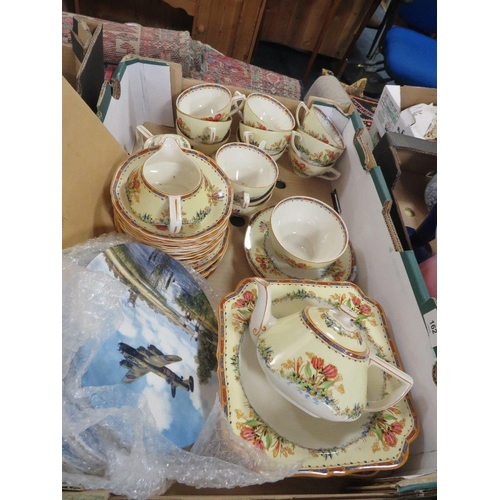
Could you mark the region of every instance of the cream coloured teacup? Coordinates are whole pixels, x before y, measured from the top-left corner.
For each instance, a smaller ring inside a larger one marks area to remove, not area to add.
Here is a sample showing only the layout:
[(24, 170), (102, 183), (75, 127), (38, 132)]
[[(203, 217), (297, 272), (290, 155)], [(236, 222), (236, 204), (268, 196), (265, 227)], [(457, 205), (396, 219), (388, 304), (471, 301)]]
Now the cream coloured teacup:
[(144, 164), (131, 173), (124, 188), (132, 211), (144, 222), (169, 226), (171, 234), (177, 234), (181, 231), (183, 224), (198, 224), (210, 211), (210, 206), (208, 193), (206, 189), (206, 180), (197, 163), (184, 152), (174, 138), (167, 138), (158, 150), (147, 159)]
[(180, 93), (176, 100), (176, 110), (190, 116), (205, 120), (218, 121), (224, 121), (242, 108), (245, 96), (238, 92), (233, 95), (229, 89), (223, 85), (212, 83), (205, 83), (193, 86)]
[(293, 196), (284, 199), (274, 206), (270, 216), (269, 233), (269, 240), (277, 257), (292, 267), (313, 269), (325, 267), (331, 264), (341, 256), (347, 248), (349, 241), (347, 228), (343, 220), (337, 212), (325, 203), (317, 199), (304, 196)]
[(284, 151), (290, 140), (291, 135), (291, 131), (272, 131), (256, 128), (246, 124), (242, 120), (238, 125), (238, 130), (241, 141), (257, 146), (265, 150), (269, 155), (274, 155)]
[(223, 121), (215, 121), (202, 119), (190, 116), (178, 110), (176, 120), (176, 126), (188, 140), (199, 143), (210, 144), (221, 142), (226, 136), (230, 130), (232, 125), (232, 119), (231, 117)]
[[(344, 150), (345, 148), (345, 144), (342, 135), (335, 125), (331, 122), (321, 109), (314, 105), (309, 109), (302, 100), (298, 105), (295, 112), (297, 127), (299, 129), (323, 142)], [(300, 117), (303, 110), (304, 114), (302, 118)]]
[(295, 119), (293, 115), (287, 107), (279, 101), (273, 97), (262, 93), (252, 93), (246, 97), (242, 110), (244, 124), (254, 127), (267, 130), (282, 131), (292, 131), (295, 127)]
[(272, 196), (273, 192), (271, 191), (268, 196), (263, 199), (259, 200), (259, 202), (251, 203), (245, 208), (244, 208), (236, 202), (233, 202), (232, 209), (232, 215), (236, 216), (240, 216), (249, 217), (255, 213), (263, 209), (268, 203)]
[(215, 156), (215, 160), (217, 164), (228, 176), (233, 186), (234, 198), (234, 203), (245, 209), (268, 199), (273, 190), (277, 180), (279, 172), (277, 164), (268, 154), (257, 147), (249, 144), (238, 142), (232, 142), (224, 145), (218, 150)]
[(293, 130), (290, 142), (291, 147), (299, 157), (311, 164), (320, 167), (324, 167), (333, 166), (345, 149), (325, 143), (304, 132), (300, 132)]
[[(355, 322), (358, 318), (356, 313), (343, 304), (336, 307), (318, 307), (307, 305), (300, 311), (291, 312), (277, 318), (272, 313), (271, 305), (273, 301), (268, 282), (256, 277), (257, 300), (249, 322), (250, 335), (256, 346), (258, 361), (270, 385), (282, 396), (305, 412), (315, 417), (337, 422), (352, 422), (361, 417), (363, 413), (382, 411), (397, 404), (408, 392), (414, 383), (411, 376), (371, 352)], [(371, 372), (369, 367), (376, 367), (400, 382), (376, 401), (368, 401), (368, 383)]]
[[(221, 141), (213, 143), (205, 143), (186, 138), (190, 143), (192, 149), (199, 151), (203, 153), (208, 156), (212, 157), (217, 151), (221, 146), (227, 143), (230, 137), (230, 130), (226, 135)], [(176, 132), (182, 137), (186, 137), (181, 130), (176, 123)]]
[(298, 155), (298, 154), (294, 148), (290, 146), (288, 152), (293, 171), (297, 175), (304, 178), (317, 177), (331, 181), (335, 181), (340, 177), (341, 173), (332, 166), (323, 167), (314, 165), (308, 162)]

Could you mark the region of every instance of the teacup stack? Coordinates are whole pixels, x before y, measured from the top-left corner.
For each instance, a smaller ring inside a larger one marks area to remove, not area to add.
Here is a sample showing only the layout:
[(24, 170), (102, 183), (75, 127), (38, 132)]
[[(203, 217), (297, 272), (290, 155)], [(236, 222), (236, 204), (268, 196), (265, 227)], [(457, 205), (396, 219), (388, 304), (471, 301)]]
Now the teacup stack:
[[(320, 177), (331, 181), (336, 179), (340, 176), (340, 172), (334, 168), (335, 163), (345, 150), (345, 145), (341, 134), (320, 108), (314, 105), (308, 109), (304, 102), (300, 102), (296, 110), (296, 117), (297, 129), (292, 132), (289, 151), (290, 159), (294, 172), (301, 177)], [(301, 111), (305, 112), (301, 119)]]
[(243, 142), (257, 146), (264, 151), (276, 161), (281, 157), (290, 141), (292, 131), (295, 127), (295, 119), (292, 113), (280, 102), (271, 96), (261, 93), (252, 93), (245, 97), (243, 107), (239, 114), (241, 119), (238, 128), (238, 139)]
[(224, 255), (228, 245), (229, 219), (232, 207), (233, 191), (230, 180), (211, 158), (200, 152), (190, 149), (182, 149), (174, 138), (166, 138), (162, 145), (143, 150), (130, 156), (118, 169), (112, 181), (111, 192), (115, 223), (118, 230), (129, 234), (144, 243), (159, 249), (206, 277), (214, 271)]
[(176, 101), (176, 129), (178, 134), (185, 137), (189, 141), (193, 148), (208, 155), (212, 155), (224, 144), (228, 141), (231, 132), (232, 116), (242, 108), (245, 96), (237, 92), (233, 95), (227, 87), (217, 84), (203, 83), (184, 90), (178, 97)]
[(227, 174), (231, 181), (234, 193), (232, 214), (236, 216), (248, 216), (262, 209), (271, 197), (279, 176), (279, 168), (274, 159), (262, 149), (250, 144), (239, 142), (231, 142), (224, 145), (218, 150), (215, 156), (215, 160), (219, 167)]

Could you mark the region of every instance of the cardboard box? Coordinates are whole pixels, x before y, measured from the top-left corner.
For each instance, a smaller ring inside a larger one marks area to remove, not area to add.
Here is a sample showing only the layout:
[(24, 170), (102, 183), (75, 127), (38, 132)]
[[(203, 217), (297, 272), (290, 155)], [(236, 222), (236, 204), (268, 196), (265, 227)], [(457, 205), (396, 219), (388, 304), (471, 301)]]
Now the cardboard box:
[(369, 133), (375, 147), (379, 141), (387, 131), (402, 133), (408, 135), (412, 135), (412, 130), (407, 126), (402, 118), (402, 112), (415, 105), (420, 104), (432, 104), (437, 105), (437, 89), (407, 86), (390, 85), (386, 85), (383, 90), (378, 103)]
[[(303, 179), (294, 174), (287, 154), (283, 155), (278, 162), (285, 189), (275, 189), (270, 204), (274, 204), (288, 196), (304, 194), (318, 198), (336, 207), (346, 222), (355, 251), (358, 274), (356, 282), (365, 293), (380, 303), (386, 314), (404, 366), (415, 380), (412, 396), (421, 424), (419, 436), (410, 446), (410, 454), (405, 466), (393, 471), (391, 480), (387, 482), (387, 491), (394, 492), (395, 477), (416, 475), (420, 479), (430, 474), (431, 484), (425, 481), (426, 489), (434, 487), (437, 467), (437, 388), (431, 374), (436, 360), (421, 309), (420, 297), (416, 296), (412, 282), (419, 279), (409, 273), (399, 245), (395, 243), (393, 223), (387, 213), (387, 199), (391, 196), (389, 190), (373, 180), (384, 178), (362, 138), (365, 131), (355, 111), (342, 130), (347, 147), (337, 166), (342, 175), (334, 185), (317, 178)], [(67, 220), (63, 230), (63, 248), (105, 232), (114, 230), (107, 182), (127, 155), (135, 135), (134, 128), (140, 121), (149, 122), (156, 112), (149, 104), (150, 89), (161, 89), (170, 78), (171, 93), (158, 91), (154, 108), (164, 109), (164, 117), (169, 116), (168, 110), (181, 90), (199, 82), (181, 79), (180, 68), (172, 64), (167, 72), (164, 63), (132, 57), (116, 73), (132, 71), (118, 82), (111, 83), (103, 90), (98, 119), (63, 78), (63, 172), (63, 210)], [(323, 478), (288, 478), (282, 481), (232, 490), (199, 489), (176, 483), (163, 496), (169, 497), (221, 495), (253, 498), (257, 495), (279, 495), (283, 498), (297, 498), (314, 494), (316, 498), (373, 498), (372, 492), (362, 492), (367, 479), (349, 476)], [(243, 244), (246, 227), (231, 226), (229, 248), (218, 268), (208, 280), (216, 292), (223, 295), (234, 290), (241, 280), (254, 275), (246, 261)], [(77, 209), (74, 202), (82, 185), (85, 189), (86, 205)], [(298, 102), (283, 98), (283, 103), (294, 112)], [(157, 131), (173, 131), (167, 123), (156, 123)], [(110, 99), (123, 100), (120, 106)], [(92, 165), (92, 159), (98, 160), (98, 165)]]
[[(424, 193), (429, 180), (437, 173), (437, 144), (393, 132), (387, 132), (374, 149), (373, 153), (376, 161), (380, 168), (383, 178), (374, 178), (375, 184), (381, 188), (388, 186), (391, 196), (389, 213), (393, 223), (401, 250), (401, 254), (413, 283), (414, 292), (419, 301), (421, 310), (427, 326), (432, 347), (437, 355), (437, 311), (435, 299), (430, 296), (421, 274), (419, 265), (414, 254), (407, 228), (417, 229), (430, 212), (425, 202)], [(430, 244), (433, 255), (437, 250), (437, 243), (435, 239)]]

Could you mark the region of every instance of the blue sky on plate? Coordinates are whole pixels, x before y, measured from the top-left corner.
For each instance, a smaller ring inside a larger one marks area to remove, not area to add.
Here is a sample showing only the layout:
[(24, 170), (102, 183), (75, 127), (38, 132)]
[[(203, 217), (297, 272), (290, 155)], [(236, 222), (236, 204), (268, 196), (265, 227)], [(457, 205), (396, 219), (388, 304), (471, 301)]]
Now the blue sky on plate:
[[(197, 368), (196, 356), (198, 345), (194, 338), (162, 314), (152, 309), (140, 295), (134, 304), (130, 302), (128, 292), (120, 299), (124, 316), (124, 320), (117, 331), (104, 343), (90, 363), (87, 371), (82, 378), (82, 386), (96, 386), (120, 384), (128, 369), (119, 365), (123, 357), (118, 348), (118, 342), (124, 342), (133, 347), (154, 345), (166, 355), (179, 355), (183, 360), (167, 365), (170, 370), (187, 380), (192, 375), (195, 381), (194, 391), (189, 393), (181, 387), (177, 388), (175, 399), (171, 394), (171, 388), (164, 379), (152, 373), (147, 374), (127, 385), (128, 390), (142, 393), (147, 399), (151, 411), (162, 434), (181, 447), (188, 446), (195, 441), (213, 405), (216, 391), (218, 387), (217, 376), (213, 374), (208, 384), (200, 385), (196, 374)], [(176, 280), (177, 285), (170, 288), (172, 295), (165, 294), (170, 299), (183, 288), (182, 282), (194, 280), (186, 270), (176, 266), (175, 275), (184, 279)], [(88, 267), (93, 270), (112, 275), (105, 257), (101, 253)], [(189, 283), (186, 287), (191, 287), (194, 283)]]

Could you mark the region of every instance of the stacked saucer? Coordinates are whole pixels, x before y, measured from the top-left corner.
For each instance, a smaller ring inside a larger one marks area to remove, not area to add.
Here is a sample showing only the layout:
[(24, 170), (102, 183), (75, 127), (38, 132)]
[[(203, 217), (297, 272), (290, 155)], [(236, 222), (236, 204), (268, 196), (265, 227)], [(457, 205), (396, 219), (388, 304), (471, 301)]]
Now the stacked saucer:
[(229, 178), (214, 161), (201, 152), (189, 149), (179, 149), (186, 157), (198, 167), (201, 180), (202, 200), (187, 216), (183, 205), (180, 211), (182, 215), (181, 227), (174, 232), (169, 224), (167, 212), (163, 221), (144, 209), (144, 203), (136, 205), (137, 198), (148, 194), (151, 199), (157, 194), (147, 181), (141, 177), (147, 160), (165, 146), (158, 146), (143, 150), (131, 155), (117, 170), (111, 182), (111, 196), (116, 230), (129, 234), (143, 243), (158, 248), (185, 265), (192, 268), (203, 276), (208, 277), (214, 272), (227, 250), (229, 239), (229, 219), (232, 209), (233, 191)]

